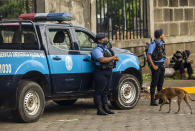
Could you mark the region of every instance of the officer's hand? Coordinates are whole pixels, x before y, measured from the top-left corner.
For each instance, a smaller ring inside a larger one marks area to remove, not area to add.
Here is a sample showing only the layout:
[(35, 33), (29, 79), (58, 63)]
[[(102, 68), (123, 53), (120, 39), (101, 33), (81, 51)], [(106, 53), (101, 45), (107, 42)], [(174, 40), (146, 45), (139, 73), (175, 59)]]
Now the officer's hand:
[(113, 60), (115, 61), (119, 61), (119, 60), (118, 56), (113, 56)]
[(112, 58), (115, 62), (116, 59), (116, 56), (112, 56)]
[(116, 61), (119, 61), (119, 59), (117, 55), (116, 57)]
[(153, 68), (154, 70), (158, 70), (158, 66), (154, 65)]

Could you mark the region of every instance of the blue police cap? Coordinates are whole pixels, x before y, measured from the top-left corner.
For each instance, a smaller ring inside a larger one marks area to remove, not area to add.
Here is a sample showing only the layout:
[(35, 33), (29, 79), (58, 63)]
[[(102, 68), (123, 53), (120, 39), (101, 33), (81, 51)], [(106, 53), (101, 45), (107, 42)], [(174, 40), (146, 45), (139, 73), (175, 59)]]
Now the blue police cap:
[(159, 30), (155, 30), (154, 34), (155, 38), (159, 38), (163, 33), (163, 30), (161, 29), (157, 29)]
[(102, 39), (106, 37), (106, 34), (104, 33), (97, 33), (96, 36), (97, 41), (98, 40)]

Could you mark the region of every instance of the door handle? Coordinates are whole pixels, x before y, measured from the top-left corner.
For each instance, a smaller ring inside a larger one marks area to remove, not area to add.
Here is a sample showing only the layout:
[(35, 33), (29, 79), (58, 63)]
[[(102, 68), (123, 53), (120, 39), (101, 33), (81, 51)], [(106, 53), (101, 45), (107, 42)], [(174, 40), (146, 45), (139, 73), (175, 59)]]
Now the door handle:
[(83, 60), (83, 61), (87, 62), (91, 61), (90, 60), (86, 58), (84, 59)]
[(61, 60), (61, 58), (57, 56), (53, 57), (53, 60)]

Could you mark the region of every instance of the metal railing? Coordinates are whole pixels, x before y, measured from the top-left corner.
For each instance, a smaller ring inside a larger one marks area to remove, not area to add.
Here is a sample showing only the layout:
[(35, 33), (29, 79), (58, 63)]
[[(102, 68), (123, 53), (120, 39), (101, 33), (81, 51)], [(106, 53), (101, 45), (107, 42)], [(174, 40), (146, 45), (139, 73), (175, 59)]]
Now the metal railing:
[(148, 37), (148, 25), (147, 12), (148, 12), (147, 8), (148, 4), (147, 1), (149, 0), (96, 0), (96, 14), (97, 28), (97, 32), (106, 32), (108, 35), (109, 39), (113, 40), (138, 39)]
[(4, 20), (5, 19), (13, 19), (18, 18), (19, 15), (23, 13), (36, 13), (37, 11), (36, 0), (0, 0), (0, 16), (2, 16)]

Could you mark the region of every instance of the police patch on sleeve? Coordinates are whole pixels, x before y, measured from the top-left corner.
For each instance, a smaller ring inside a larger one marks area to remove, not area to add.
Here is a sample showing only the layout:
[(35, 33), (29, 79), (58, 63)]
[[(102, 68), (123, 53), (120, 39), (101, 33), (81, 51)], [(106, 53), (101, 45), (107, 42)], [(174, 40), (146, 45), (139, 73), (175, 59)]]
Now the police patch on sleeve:
[(71, 71), (73, 66), (72, 58), (70, 56), (66, 56), (65, 58), (65, 62), (66, 68), (68, 71)]

